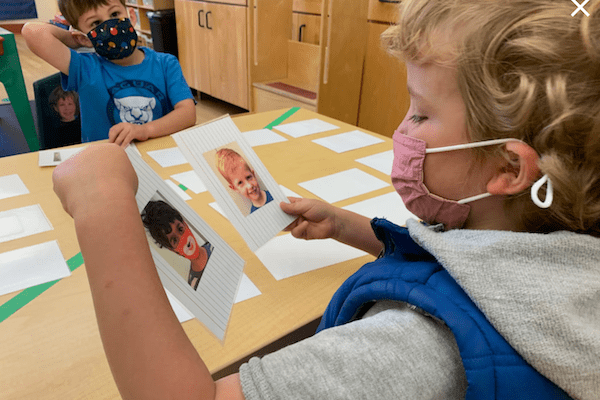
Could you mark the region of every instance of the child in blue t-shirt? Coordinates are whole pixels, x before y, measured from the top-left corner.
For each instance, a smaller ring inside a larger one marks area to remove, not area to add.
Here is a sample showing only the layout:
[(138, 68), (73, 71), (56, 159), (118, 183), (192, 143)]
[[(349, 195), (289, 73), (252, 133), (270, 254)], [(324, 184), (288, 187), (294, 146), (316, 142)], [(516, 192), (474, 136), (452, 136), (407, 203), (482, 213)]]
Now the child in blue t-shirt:
[[(193, 97), (182, 73), (178, 60), (173, 55), (155, 52), (151, 49), (137, 46), (137, 34), (132, 25), (137, 22), (133, 9), (127, 10), (124, 0), (87, 0), (81, 3), (70, 0), (59, 0), (59, 8), (64, 17), (77, 30), (67, 31), (52, 24), (32, 22), (25, 25), (22, 32), (29, 48), (37, 55), (63, 72), (62, 85), (65, 90), (77, 91), (80, 97), (80, 104), (83, 142), (107, 139), (124, 147), (134, 140), (145, 140), (170, 134), (194, 125), (196, 116)], [(79, 53), (73, 50), (80, 47), (95, 47), (95, 53)]]

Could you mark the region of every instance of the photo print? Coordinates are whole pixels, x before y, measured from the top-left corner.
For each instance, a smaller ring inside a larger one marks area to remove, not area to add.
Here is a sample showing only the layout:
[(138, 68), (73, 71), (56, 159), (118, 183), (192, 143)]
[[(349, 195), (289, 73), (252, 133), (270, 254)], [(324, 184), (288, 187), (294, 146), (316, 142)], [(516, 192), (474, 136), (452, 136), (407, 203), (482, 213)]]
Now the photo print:
[(281, 210), (279, 203), (289, 201), (283, 192), (230, 117), (226, 116), (199, 126), (193, 127), (177, 133), (172, 136), (180, 149), (197, 174), (201, 177), (207, 188), (227, 217), (244, 239), (251, 250), (255, 251), (293, 222), (294, 218)]
[(239, 209), (243, 216), (247, 216), (258, 210), (263, 206), (272, 201), (273, 197), (250, 163), (247, 160), (239, 146), (236, 142), (232, 142), (218, 149), (214, 149), (204, 153), (204, 157), (221, 183), (226, 189), (232, 199)]
[(139, 184), (136, 199), (141, 219), (145, 229), (153, 259), (164, 287), (178, 299), (180, 303), (218, 338), (223, 341), (231, 312), (243, 274), (245, 261), (176, 193), (157, 174), (132, 148), (128, 147), (126, 151), (138, 177)]

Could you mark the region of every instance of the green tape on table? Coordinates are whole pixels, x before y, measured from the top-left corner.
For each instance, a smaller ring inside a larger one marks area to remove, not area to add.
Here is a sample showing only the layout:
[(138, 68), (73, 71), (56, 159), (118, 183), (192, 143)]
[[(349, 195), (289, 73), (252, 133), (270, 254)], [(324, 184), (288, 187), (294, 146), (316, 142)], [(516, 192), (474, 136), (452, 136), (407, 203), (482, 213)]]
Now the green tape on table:
[[(0, 323), (4, 321), (21, 308), (28, 304), (31, 301), (58, 282), (61, 280), (52, 281), (25, 289), (4, 304), (0, 306)], [(83, 265), (83, 256), (79, 253), (67, 261), (67, 265), (72, 272), (80, 266)]]
[(187, 187), (182, 184), (177, 185), (184, 191), (187, 191), (188, 189)]
[(280, 124), (300, 109), (299, 107), (293, 107), (285, 113), (278, 118), (263, 128), (271, 130), (274, 127)]

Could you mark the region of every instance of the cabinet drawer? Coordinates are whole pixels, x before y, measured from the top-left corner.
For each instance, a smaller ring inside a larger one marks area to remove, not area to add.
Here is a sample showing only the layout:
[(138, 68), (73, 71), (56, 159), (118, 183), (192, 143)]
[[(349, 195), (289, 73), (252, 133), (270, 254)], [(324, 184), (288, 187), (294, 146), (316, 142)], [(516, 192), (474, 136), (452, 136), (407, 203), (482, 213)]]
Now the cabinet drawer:
[(293, 0), (293, 11), (295, 12), (315, 14), (321, 14), (322, 8), (322, 0)]
[(373, 21), (387, 22), (392, 23), (396, 23), (399, 16), (398, 9), (400, 1), (398, 0), (369, 0), (368, 20)]

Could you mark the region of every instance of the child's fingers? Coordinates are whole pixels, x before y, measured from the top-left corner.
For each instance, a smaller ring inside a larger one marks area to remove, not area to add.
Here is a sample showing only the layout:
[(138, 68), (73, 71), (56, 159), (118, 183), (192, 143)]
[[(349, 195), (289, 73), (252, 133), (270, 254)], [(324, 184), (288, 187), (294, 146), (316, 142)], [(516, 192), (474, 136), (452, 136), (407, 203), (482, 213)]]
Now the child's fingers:
[(288, 214), (293, 215), (300, 215), (308, 210), (310, 208), (306, 204), (305, 199), (292, 197), (288, 197), (290, 203), (281, 202), (280, 205), (281, 209)]

